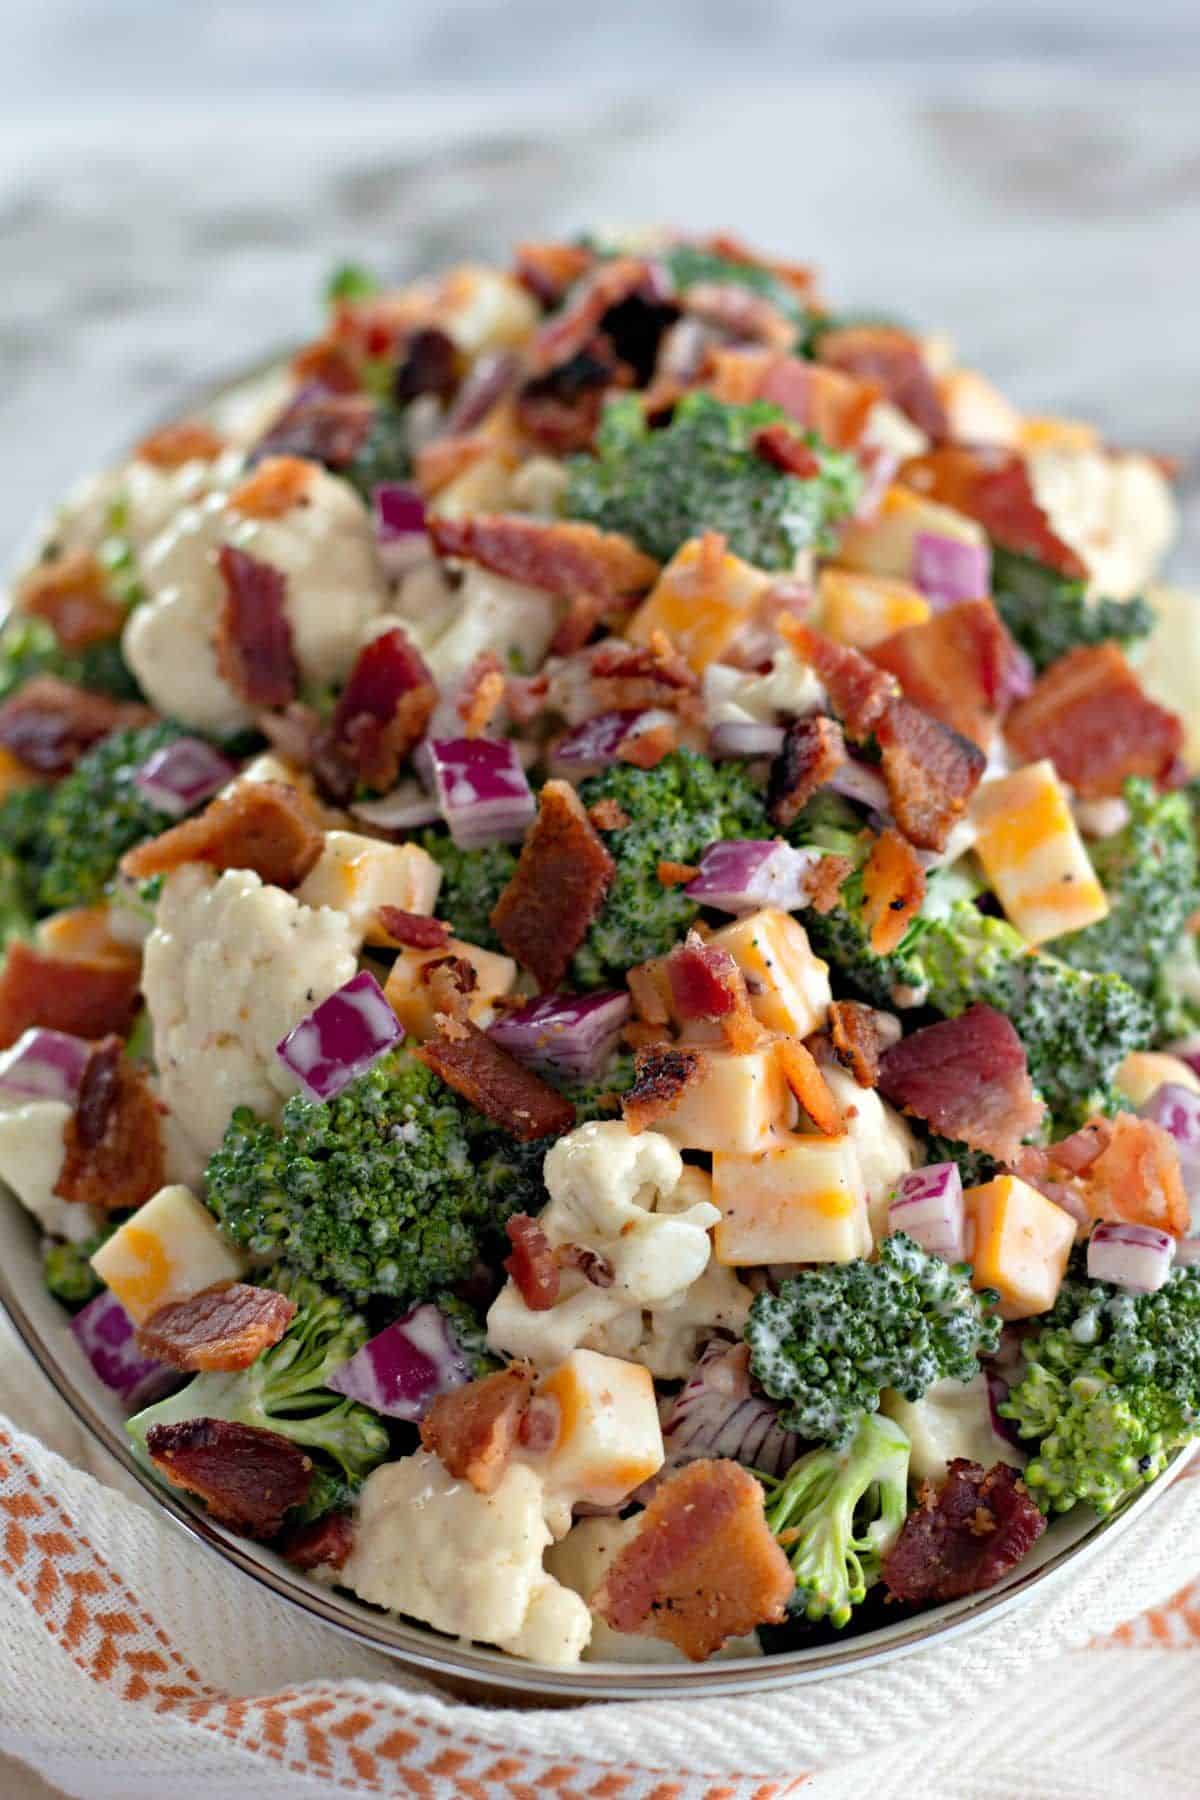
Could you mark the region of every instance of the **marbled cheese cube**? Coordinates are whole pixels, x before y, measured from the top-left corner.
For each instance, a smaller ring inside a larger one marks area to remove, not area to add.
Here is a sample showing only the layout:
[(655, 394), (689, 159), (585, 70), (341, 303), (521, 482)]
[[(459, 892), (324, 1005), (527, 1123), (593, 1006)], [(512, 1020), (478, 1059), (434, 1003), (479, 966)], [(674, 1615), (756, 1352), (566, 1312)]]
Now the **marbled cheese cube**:
[(440, 865), (417, 844), (395, 845), (347, 831), (327, 831), (321, 856), (295, 893), (300, 903), (315, 908), (326, 906), (345, 913), (354, 928), (370, 943), (385, 944), (392, 942), (375, 917), (380, 906), (387, 904), (418, 914), (432, 915), (441, 879)]
[(733, 956), (746, 981), (752, 1012), (765, 1029), (804, 1038), (824, 1024), (832, 997), (827, 964), (813, 952), (806, 931), (792, 915), (777, 908), (764, 908), (715, 932), (710, 942)]
[(733, 1267), (796, 1262), (845, 1262), (870, 1254), (872, 1243), (866, 1192), (855, 1148), (848, 1135), (828, 1136), (793, 1136), (752, 1156), (716, 1151), (713, 1158), (713, 1199), (723, 1215), (714, 1232), (714, 1254), (720, 1263)]
[(545, 1449), (528, 1448), (522, 1455), (545, 1481), (548, 1493), (572, 1506), (580, 1500), (592, 1505), (617, 1505), (660, 1468), (665, 1454), (652, 1376), (645, 1367), (580, 1347), (542, 1381), (533, 1400), (535, 1428), (540, 1422), (552, 1436)]
[(402, 948), (385, 980), (384, 995), (408, 1035), (423, 1040), (435, 1034), (435, 1006), (429, 985), (421, 977), (428, 963), (450, 957), (460, 958), (470, 963), (476, 973), (476, 983), (469, 997), (467, 1009), (469, 1018), (482, 1028), (492, 1021), (496, 1000), (510, 992), (516, 982), (517, 966), (513, 959), (452, 937), (441, 949)]
[(138, 1324), (146, 1322), (161, 1306), (188, 1298), (217, 1283), (240, 1280), (248, 1266), (248, 1260), (222, 1237), (213, 1216), (188, 1188), (178, 1185), (164, 1187), (125, 1221), (91, 1258), (92, 1267)]
[(995, 1288), (1001, 1295), (999, 1311), (1004, 1319), (1015, 1320), (1037, 1315), (1052, 1306), (1062, 1281), (1076, 1233), (1076, 1223), (1067, 1212), (1016, 1176), (1002, 1175), (991, 1182), (967, 1189), (964, 1198), (968, 1220), (968, 1236), (975, 1288)]
[(685, 542), (662, 572), (655, 587), (630, 621), (626, 635), (636, 643), (647, 644), (655, 631), (663, 631), (696, 671), (701, 672), (725, 651), (753, 618), (759, 601), (770, 585), (769, 576), (721, 548), (720, 541), (710, 536)]
[(1050, 760), (1042, 760), (984, 785), (976, 792), (970, 814), (976, 830), (975, 850), (1008, 918), (1031, 944), (1040, 944), (1105, 918), (1110, 907), (1072, 816), (1065, 790)]
[(910, 580), (913, 573), (916, 536), (927, 533), (983, 547), (987, 540), (981, 527), (968, 517), (901, 486), (889, 487), (873, 519), (850, 524), (844, 531), (838, 554), (840, 564), (872, 574)]
[(796, 1107), (772, 1043), (757, 1050), (739, 1054), (719, 1047), (703, 1046), (704, 1068), (700, 1078), (687, 1087), (678, 1103), (655, 1123), (655, 1129), (681, 1150), (726, 1151), (748, 1154), (766, 1148), (776, 1131), (792, 1122)]
[(818, 581), (821, 628), (837, 642), (866, 651), (901, 629), (928, 621), (932, 612), (929, 602), (917, 588), (902, 580), (834, 567), (827, 567), (821, 571)]

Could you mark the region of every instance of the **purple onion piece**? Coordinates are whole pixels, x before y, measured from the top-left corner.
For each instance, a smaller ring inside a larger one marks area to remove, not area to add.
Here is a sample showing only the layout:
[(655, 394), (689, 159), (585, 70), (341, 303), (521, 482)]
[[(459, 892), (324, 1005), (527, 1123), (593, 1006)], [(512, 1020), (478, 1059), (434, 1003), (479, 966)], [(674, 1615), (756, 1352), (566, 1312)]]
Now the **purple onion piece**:
[(331, 1100), (373, 1065), (404, 1034), (374, 975), (364, 969), (312, 1012), (277, 1045), (278, 1056), (299, 1081), (308, 1097), (319, 1102)]
[(1161, 1085), (1152, 1092), (1140, 1109), (1140, 1116), (1161, 1126), (1174, 1140), (1181, 1156), (1200, 1158), (1200, 1094), (1180, 1083), (1167, 1082)]
[(699, 904), (736, 915), (772, 905), (791, 912), (805, 903), (809, 890), (809, 877), (821, 858), (818, 851), (796, 849), (780, 840), (730, 840), (710, 844), (702, 854), (698, 874), (686, 885), (685, 893)]
[(42, 1027), (31, 1027), (24, 1032), (14, 1045), (0, 1055), (0, 1094), (20, 1100), (43, 1099), (74, 1105), (91, 1046), (79, 1037)]
[(915, 1170), (901, 1178), (889, 1203), (888, 1230), (904, 1232), (925, 1250), (950, 1262), (962, 1261), (965, 1251), (965, 1217), (961, 1175), (956, 1163), (946, 1162)]
[(415, 487), (399, 483), (381, 483), (372, 490), (372, 499), (377, 549), (386, 572), (394, 578), (402, 576), (418, 563), (428, 560), (433, 553), (426, 527), (426, 513), (424, 499)]
[(469, 431), (482, 422), (502, 397), (519, 381), (522, 371), (521, 360), (513, 351), (499, 351), (482, 355), (477, 359), (445, 417), (439, 436), (451, 436)]
[(729, 720), (717, 722), (710, 734), (710, 749), (715, 759), (775, 757), (783, 747), (785, 728), (781, 725), (750, 720)]
[(438, 803), (454, 843), (465, 850), (491, 843), (519, 841), (536, 814), (536, 803), (515, 744), (510, 741), (481, 738), (426, 739), (428, 762)]
[(174, 818), (181, 818), (226, 785), (236, 774), (236, 766), (205, 741), (183, 736), (155, 751), (133, 776), (134, 787), (162, 813)]
[(890, 818), (891, 802), (883, 777), (875, 767), (852, 756), (835, 771), (828, 784), (831, 789), (844, 797), (870, 808), (884, 818)]
[(990, 1368), (985, 1370), (991, 1426), (994, 1434), (1008, 1444), (1028, 1454), (1028, 1446), (1021, 1438), (1014, 1421), (1002, 1415), (998, 1408), (1008, 1398), (1010, 1383)]
[(1167, 1279), (1175, 1252), (1175, 1240), (1166, 1232), (1140, 1225), (1104, 1222), (1096, 1226), (1088, 1243), (1087, 1274), (1090, 1279), (1110, 1282), (1130, 1292), (1143, 1294), (1157, 1291)]
[(587, 1080), (597, 1075), (605, 1068), (631, 1010), (627, 991), (576, 996), (556, 994), (545, 995), (505, 1014), (490, 1027), (488, 1035), (514, 1056), (532, 1068), (563, 1072)]
[(419, 1421), (435, 1398), (470, 1381), (471, 1368), (452, 1324), (436, 1304), (424, 1301), (365, 1343), (358, 1352), (328, 1378), (328, 1387), (386, 1416), (413, 1421)]
[(643, 716), (639, 710), (619, 710), (597, 714), (565, 733), (553, 747), (552, 766), (575, 780), (610, 765), (617, 760), (618, 749)]
[(962, 601), (984, 598), (990, 593), (990, 552), (986, 546), (966, 543), (936, 533), (920, 532), (915, 535), (913, 557), (913, 580), (937, 610)]
[(440, 820), (441, 814), (437, 801), (414, 782), (405, 782), (388, 794), (377, 800), (354, 803), (349, 809), (355, 816), (380, 829), (400, 831), (409, 830)]
[(691, 1461), (703, 1458), (730, 1458), (769, 1475), (782, 1475), (798, 1455), (799, 1440), (781, 1425), (777, 1408), (750, 1385), (746, 1345), (732, 1345), (720, 1339), (710, 1342), (671, 1405), (662, 1428), (666, 1457), (657, 1479)]
[(150, 1396), (179, 1383), (183, 1378), (159, 1361), (144, 1357), (137, 1347), (135, 1323), (114, 1294), (106, 1290), (87, 1303), (71, 1320), (70, 1329), (100, 1380), (128, 1406), (148, 1403)]

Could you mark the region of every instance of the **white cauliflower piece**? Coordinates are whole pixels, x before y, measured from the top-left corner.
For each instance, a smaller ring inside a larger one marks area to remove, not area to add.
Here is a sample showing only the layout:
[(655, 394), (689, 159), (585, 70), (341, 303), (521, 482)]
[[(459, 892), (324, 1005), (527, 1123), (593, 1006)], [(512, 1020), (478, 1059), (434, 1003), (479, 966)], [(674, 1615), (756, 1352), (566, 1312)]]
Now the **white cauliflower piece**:
[(711, 1257), (708, 1229), (720, 1219), (717, 1208), (703, 1199), (674, 1214), (663, 1207), (682, 1179), (683, 1165), (678, 1151), (660, 1134), (648, 1131), (635, 1135), (620, 1121), (593, 1121), (560, 1138), (545, 1157), (544, 1179), (551, 1198), (538, 1220), (552, 1247), (570, 1244), (591, 1250), (611, 1267), (613, 1280), (606, 1288), (595, 1286), (578, 1270), (563, 1270), (559, 1301), (547, 1310), (531, 1311), (510, 1278), (487, 1314), (488, 1341), (491, 1347), (544, 1368), (554, 1367), (580, 1346), (627, 1313), (639, 1315), (680, 1297), (703, 1273)]
[(121, 478), (118, 499), (121, 532), (141, 558), (158, 535), (169, 527), (183, 508), (201, 503), (210, 493), (227, 491), (242, 473), (243, 459), (240, 453), (227, 451), (212, 459), (195, 458), (171, 469), (136, 458), (127, 465)]
[(277, 1043), (317, 1005), (354, 976), (357, 966), (354, 934), (345, 915), (326, 908), (314, 910), (248, 871), (229, 870), (217, 878), (207, 867), (187, 864), (167, 877), (145, 952), (143, 987), (152, 1025), (162, 1093), (181, 1131), (204, 1160), (218, 1147), (235, 1106), (248, 1105), (260, 1116), (275, 1119), (297, 1083), (276, 1053)]
[(524, 669), (537, 669), (544, 659), (560, 615), (560, 604), (547, 593), (507, 580), (478, 567), (467, 565), (456, 587), (440, 567), (426, 563), (405, 579), (392, 606), (419, 648), (440, 687), (456, 680), (483, 651), (494, 651), (506, 664), (515, 658)]
[(366, 1601), (422, 1621), (450, 1635), (498, 1645), (512, 1654), (549, 1665), (577, 1663), (591, 1632), (591, 1618), (584, 1600), (544, 1571), (542, 1557), (552, 1538), (545, 1521), (543, 1486), (532, 1468), (512, 1461), (494, 1492), (485, 1495), (450, 1475), (436, 1456), (422, 1450), (374, 1470), (362, 1489), (354, 1548), (339, 1581)]
[(822, 1073), (845, 1120), (845, 1130), (854, 1146), (867, 1199), (872, 1236), (877, 1244), (888, 1232), (888, 1202), (900, 1178), (920, 1164), (916, 1139), (902, 1116), (872, 1089), (862, 1089), (848, 1072), (832, 1064), (822, 1063)]
[(78, 1242), (98, 1230), (102, 1217), (98, 1209), (83, 1203), (66, 1201), (54, 1192), (64, 1159), (64, 1131), (71, 1114), (71, 1108), (59, 1101), (34, 1101), (0, 1112), (0, 1177), (49, 1234)]
[(1060, 445), (1029, 451), (1027, 459), (1036, 499), (1047, 512), (1052, 529), (1072, 547), (1088, 566), (1093, 593), (1122, 598), (1138, 593), (1154, 575), (1177, 533), (1178, 515), (1169, 484), (1157, 466), (1145, 455), (1111, 453), (1099, 447), (1068, 447)]
[(726, 664), (714, 663), (705, 671), (703, 686), (706, 722), (709, 728), (722, 723), (775, 722), (777, 718), (805, 716), (819, 709), (824, 701), (824, 690), (814, 671), (788, 645), (775, 650), (770, 669), (766, 673), (756, 674)]

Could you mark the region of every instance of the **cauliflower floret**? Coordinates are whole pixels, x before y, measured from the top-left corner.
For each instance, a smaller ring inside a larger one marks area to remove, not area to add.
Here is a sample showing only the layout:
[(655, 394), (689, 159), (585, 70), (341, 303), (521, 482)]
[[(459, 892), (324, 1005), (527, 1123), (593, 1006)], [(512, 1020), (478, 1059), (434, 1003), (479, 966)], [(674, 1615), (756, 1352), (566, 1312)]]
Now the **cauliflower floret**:
[(720, 663), (711, 664), (705, 672), (703, 687), (706, 721), (710, 729), (717, 724), (754, 722), (773, 723), (778, 717), (801, 717), (816, 711), (823, 704), (824, 692), (816, 673), (785, 645), (775, 652), (770, 668), (765, 674), (757, 674)]
[(611, 1267), (613, 1278), (609, 1287), (594, 1286), (578, 1271), (564, 1270), (560, 1298), (551, 1309), (531, 1311), (510, 1278), (488, 1313), (488, 1342), (494, 1349), (531, 1360), (539, 1368), (553, 1367), (624, 1314), (652, 1310), (682, 1295), (703, 1273), (710, 1259), (709, 1229), (720, 1217), (716, 1207), (703, 1199), (674, 1214), (662, 1207), (679, 1183), (684, 1169), (678, 1150), (657, 1132), (631, 1133), (625, 1123), (593, 1121), (560, 1138), (545, 1157), (544, 1179), (551, 1198), (538, 1220), (552, 1246), (571, 1244), (593, 1251)]
[(986, 1375), (982, 1370), (967, 1384), (951, 1378), (934, 1383), (917, 1402), (909, 1401), (894, 1390), (883, 1390), (880, 1410), (902, 1427), (911, 1443), (910, 1477), (915, 1482), (930, 1481), (939, 1485), (945, 1478), (949, 1462), (957, 1457), (976, 1462), (986, 1469), (1000, 1461), (1022, 1468), (1027, 1459), (1025, 1453), (994, 1430)]
[(449, 1634), (492, 1644), (533, 1661), (552, 1664), (577, 1663), (589, 1639), (592, 1619), (583, 1600), (544, 1571), (542, 1557), (552, 1538), (544, 1518), (542, 1483), (531, 1468), (514, 1460), (493, 1492), (487, 1496), (451, 1476), (436, 1456), (422, 1451), (380, 1467), (369, 1477), (362, 1491), (354, 1548), (339, 1581), (366, 1601), (419, 1620)]
[(1178, 515), (1169, 485), (1157, 466), (1144, 455), (1110, 453), (1099, 447), (1054, 446), (1028, 452), (1028, 463), (1036, 497), (1048, 515), (1052, 529), (1078, 553), (1087, 565), (1093, 592), (1120, 599), (1136, 593), (1153, 577), (1177, 533)]
[(102, 1222), (99, 1210), (87, 1204), (66, 1201), (54, 1192), (64, 1158), (64, 1131), (72, 1111), (65, 1103), (40, 1099), (0, 1112), (0, 1178), (14, 1191), (23, 1205), (38, 1219), (46, 1233), (78, 1242), (94, 1233)]
[(483, 651), (493, 651), (506, 663), (514, 662), (525, 670), (537, 669), (545, 657), (561, 611), (553, 596), (468, 565), (456, 587), (438, 565), (424, 563), (404, 580), (392, 608), (415, 640), (440, 687), (458, 678)]
[(185, 865), (167, 877), (145, 953), (143, 986), (152, 1026), (163, 1098), (198, 1155), (206, 1159), (218, 1147), (235, 1106), (247, 1105), (261, 1116), (274, 1119), (297, 1084), (276, 1053), (276, 1044), (318, 1004), (352, 978), (357, 969), (354, 934), (345, 915), (326, 908), (314, 910), (248, 871), (229, 870), (217, 878), (203, 865)]
[(846, 1122), (845, 1130), (854, 1146), (867, 1199), (872, 1236), (877, 1244), (888, 1232), (888, 1202), (900, 1178), (917, 1166), (920, 1160), (916, 1140), (901, 1115), (880, 1097), (876, 1090), (861, 1088), (847, 1071), (823, 1063), (822, 1073)]

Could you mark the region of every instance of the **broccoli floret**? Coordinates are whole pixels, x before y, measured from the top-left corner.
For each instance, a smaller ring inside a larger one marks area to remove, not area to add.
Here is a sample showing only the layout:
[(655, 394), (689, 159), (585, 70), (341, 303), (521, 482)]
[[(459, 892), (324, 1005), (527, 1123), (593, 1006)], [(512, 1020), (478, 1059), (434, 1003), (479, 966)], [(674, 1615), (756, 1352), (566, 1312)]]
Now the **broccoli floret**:
[(46, 910), (94, 904), (101, 899), (123, 854), (138, 842), (158, 834), (177, 821), (152, 804), (135, 785), (134, 776), (153, 752), (184, 735), (184, 728), (168, 720), (149, 726), (114, 732), (85, 754), (55, 789), (43, 823), (45, 862), (39, 885), (39, 901)]
[(994, 547), (992, 580), (995, 605), (1011, 634), (1030, 657), (1039, 673), (1073, 648), (1097, 645), (1113, 638), (1125, 646), (1147, 636), (1154, 626), (1154, 613), (1142, 597), (1121, 601), (1089, 598), (1085, 582), (1066, 579), (1044, 563)]
[(367, 1335), (367, 1322), (339, 1298), (321, 1291), (314, 1283), (282, 1272), (271, 1277), (270, 1285), (290, 1294), (299, 1308), (283, 1337), (243, 1371), (199, 1374), (181, 1390), (130, 1418), (125, 1427), (139, 1453), (146, 1458), (146, 1436), (150, 1426), (211, 1417), (278, 1432), (310, 1453), (326, 1457), (347, 1483), (356, 1484), (387, 1455), (390, 1442), (385, 1424), (366, 1407), (328, 1389), (328, 1378), (363, 1345)]
[(502, 947), (490, 923), (490, 915), (516, 868), (517, 852), (511, 845), (495, 843), (468, 850), (459, 848), (444, 830), (432, 828), (421, 834), (420, 843), (443, 870), (437, 900), (437, 912), (458, 938), (485, 949), (498, 950)]
[(1106, 1514), (1137, 1486), (1154, 1479), (1174, 1451), (1200, 1431), (1200, 1266), (1176, 1268), (1156, 1294), (1135, 1295), (1074, 1275), (1065, 1281), (1039, 1332), (1023, 1341), (1024, 1373), (999, 1409), (1024, 1437), (1038, 1441), (1024, 1478), (1044, 1510), (1065, 1510), (1082, 1500)]
[(797, 1579), (789, 1610), (813, 1621), (828, 1618), (836, 1628), (846, 1626), (853, 1610), (879, 1578), (882, 1559), (897, 1539), (906, 1515), (910, 1442), (904, 1431), (888, 1417), (861, 1414), (846, 1445), (842, 1449), (816, 1448), (803, 1456), (779, 1480), (764, 1478), (766, 1522), (781, 1544)]
[(769, 835), (762, 799), (739, 762), (717, 766), (698, 753), (680, 750), (647, 771), (621, 762), (582, 782), (578, 793), (587, 808), (602, 800), (614, 800), (630, 822), (603, 835), (617, 869), (602, 908), (573, 961), (573, 979), (584, 989), (621, 984), (628, 968), (669, 950), (696, 918), (699, 906), (679, 886), (665, 886), (656, 875), (661, 860), (697, 864), (706, 846), (723, 838), (754, 838)]
[(1090, 846), (1093, 865), (1111, 903), (1108, 917), (1055, 943), (1055, 955), (1075, 967), (1116, 973), (1154, 1007), (1161, 1027), (1168, 1025), (1175, 994), (1167, 963), (1185, 936), (1187, 921), (1197, 903), (1197, 846), (1190, 805), (1184, 792), (1159, 794), (1150, 782), (1134, 779), (1126, 783), (1124, 796), (1130, 817), (1122, 830)]
[(990, 1309), (998, 1297), (992, 1290), (973, 1291), (969, 1264), (950, 1265), (924, 1251), (904, 1233), (894, 1233), (880, 1243), (878, 1260), (814, 1267), (783, 1283), (777, 1294), (764, 1289), (753, 1301), (745, 1331), (753, 1374), (768, 1395), (784, 1404), (782, 1422), (802, 1437), (839, 1447), (849, 1442), (860, 1414), (876, 1412), (882, 1390), (892, 1387), (914, 1402), (934, 1383), (950, 1377), (966, 1383), (978, 1373), (979, 1357), (996, 1351), (1001, 1325)]
[(207, 1170), (207, 1200), (229, 1237), (256, 1256), (280, 1255), (310, 1276), (360, 1300), (374, 1294), (410, 1300), (427, 1298), (468, 1275), (489, 1235), (505, 1217), (492, 1187), (473, 1170), (474, 1120), (436, 1076), (400, 1046), (328, 1103), (318, 1103), (296, 1095), (286, 1103), (279, 1129), (258, 1119), (247, 1107), (237, 1109)]
[(16, 937), (31, 936), (39, 912), (38, 891), (44, 859), (44, 824), (54, 791), (48, 787), (32, 786), (14, 790), (0, 802), (0, 948)]
[(116, 1221), (110, 1221), (101, 1229), (84, 1240), (76, 1242), (49, 1241), (43, 1246), (42, 1265), (43, 1282), (47, 1290), (64, 1305), (75, 1311), (101, 1292), (104, 1285), (90, 1265), (90, 1259), (118, 1226)]
[(142, 698), (138, 684), (122, 658), (119, 639), (106, 640), (74, 654), (64, 650), (47, 620), (15, 613), (0, 634), (0, 701), (37, 675), (53, 675), (71, 683), (127, 701)]
[(596, 438), (596, 454), (571, 458), (565, 515), (629, 536), (644, 550), (664, 563), (685, 542), (707, 530), (723, 533), (732, 553), (766, 570), (792, 569), (799, 551), (833, 549), (832, 527), (852, 514), (861, 493), (862, 475), (851, 455), (827, 447), (811, 433), (806, 437), (819, 464), (819, 472), (806, 480), (784, 472), (756, 454), (751, 442), (762, 427), (786, 419), (781, 409), (763, 401), (737, 407), (696, 392), (682, 399), (668, 427), (651, 430), (637, 395), (623, 396), (607, 404)]
[(323, 289), (323, 299), (326, 305), (331, 307), (343, 301), (354, 301), (370, 297), (380, 291), (381, 284), (377, 277), (362, 264), (348, 261), (336, 266), (327, 277)]

